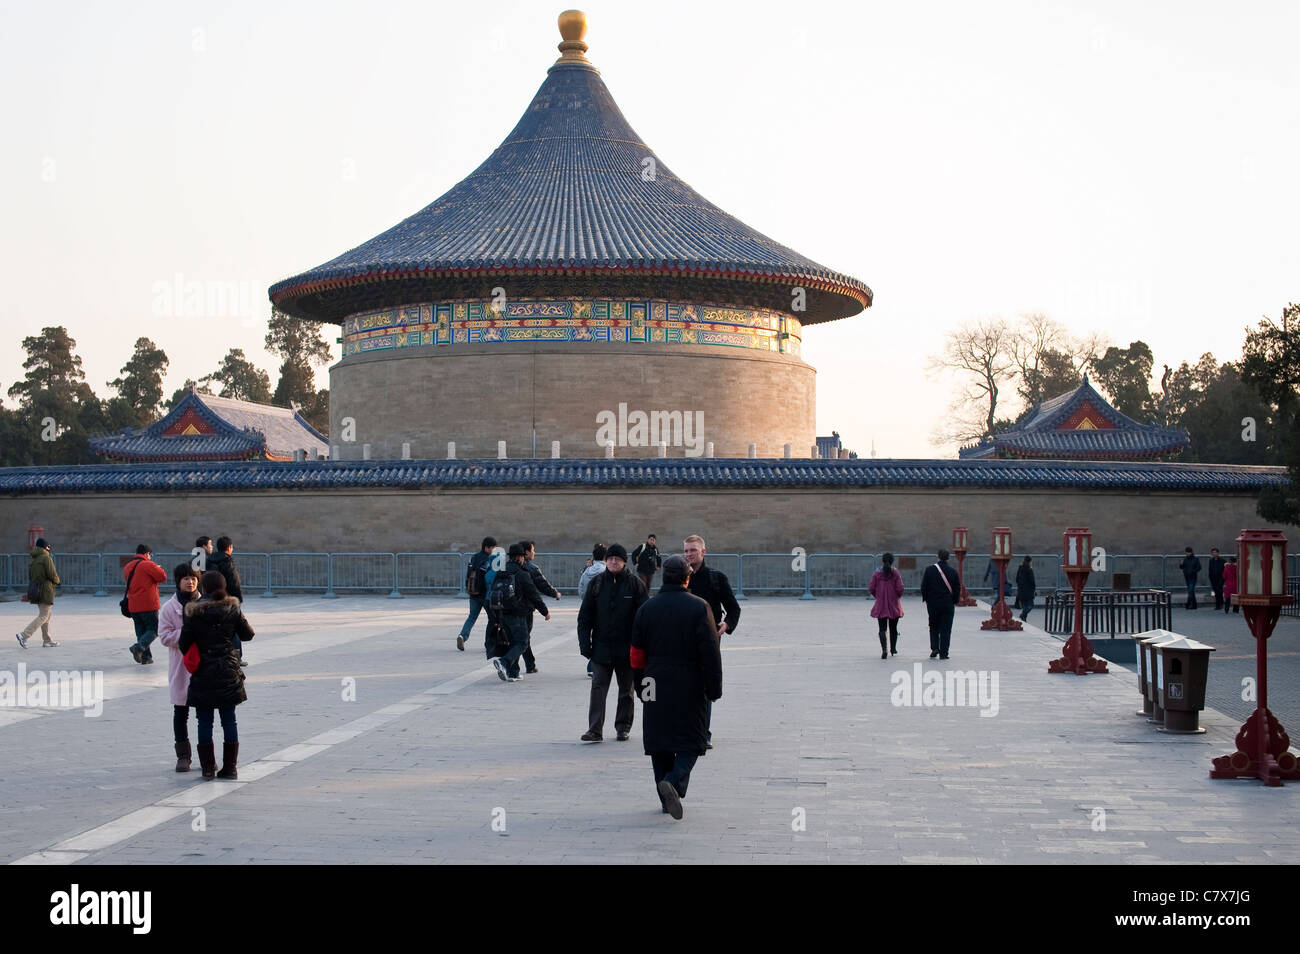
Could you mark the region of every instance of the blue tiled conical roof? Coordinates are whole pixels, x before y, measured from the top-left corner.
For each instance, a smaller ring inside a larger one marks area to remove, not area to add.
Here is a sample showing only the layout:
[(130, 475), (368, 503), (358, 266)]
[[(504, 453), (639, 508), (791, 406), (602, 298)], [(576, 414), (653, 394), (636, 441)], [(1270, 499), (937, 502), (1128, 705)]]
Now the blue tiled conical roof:
[(798, 317), (806, 324), (854, 315), (871, 304), (872, 292), (862, 281), (827, 269), (765, 236), (713, 205), (675, 175), (630, 127), (595, 68), (579, 54), (567, 53), (551, 70), (514, 130), (481, 166), (435, 202), (380, 235), (324, 264), (271, 286), (270, 299), (280, 310), (303, 317), (336, 321), (362, 308), (482, 294), (506, 276), (555, 278), (575, 293), (583, 288), (629, 288), (650, 295), (658, 288), (692, 286), (701, 299), (791, 309), (793, 286), (806, 288), (807, 310)]

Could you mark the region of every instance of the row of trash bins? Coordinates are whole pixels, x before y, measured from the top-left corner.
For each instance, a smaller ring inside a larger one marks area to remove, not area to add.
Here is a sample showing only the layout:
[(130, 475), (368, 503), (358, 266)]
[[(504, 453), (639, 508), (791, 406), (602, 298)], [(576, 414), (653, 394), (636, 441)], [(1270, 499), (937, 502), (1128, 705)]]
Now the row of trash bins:
[(1215, 648), (1168, 630), (1152, 630), (1132, 636), (1136, 644), (1140, 692), (1143, 696), (1143, 709), (1135, 714), (1146, 718), (1162, 731), (1177, 734), (1197, 734), (1206, 732), (1199, 724), (1199, 712), (1205, 708), (1209, 655)]

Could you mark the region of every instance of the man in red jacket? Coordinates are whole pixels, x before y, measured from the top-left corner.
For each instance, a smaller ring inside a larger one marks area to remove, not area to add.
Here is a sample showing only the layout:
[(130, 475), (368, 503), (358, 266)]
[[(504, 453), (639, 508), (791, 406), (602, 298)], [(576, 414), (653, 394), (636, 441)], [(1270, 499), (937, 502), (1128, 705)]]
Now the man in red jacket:
[(151, 559), (151, 548), (141, 543), (136, 549), (136, 556), (123, 567), (123, 576), (127, 583), (127, 601), (135, 629), (136, 641), (129, 649), (134, 660), (141, 664), (150, 664), (154, 661), (148, 646), (157, 636), (160, 603), (158, 585), (167, 579), (166, 571)]

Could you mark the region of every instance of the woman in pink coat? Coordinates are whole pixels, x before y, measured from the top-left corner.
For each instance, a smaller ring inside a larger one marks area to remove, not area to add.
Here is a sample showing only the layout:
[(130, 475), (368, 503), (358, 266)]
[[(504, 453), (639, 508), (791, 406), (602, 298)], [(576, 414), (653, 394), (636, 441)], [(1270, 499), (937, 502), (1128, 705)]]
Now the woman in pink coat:
[(1233, 604), (1231, 597), (1238, 591), (1238, 569), (1236, 556), (1229, 556), (1223, 570), (1223, 586), (1224, 612), (1240, 613), (1240, 607)]
[(199, 597), (199, 574), (188, 562), (177, 566), (173, 574), (177, 592), (160, 610), (158, 626), (158, 640), (169, 649), (169, 680), (170, 696), (173, 707), (173, 724), (177, 761), (175, 772), (190, 771), (192, 754), (187, 728), (189, 709), (187, 703), (190, 675), (183, 665), (183, 656), (178, 647), (184, 620), (184, 606)]
[[(882, 568), (873, 574), (868, 588), (875, 601), (869, 615), (878, 620), (882, 659), (887, 659), (891, 653), (897, 656), (898, 621), (902, 614), (900, 600), (904, 591), (904, 584), (900, 573), (893, 568), (894, 558), (893, 553), (885, 553), (882, 557)], [(886, 647), (886, 630), (887, 626), (889, 631), (888, 651)]]

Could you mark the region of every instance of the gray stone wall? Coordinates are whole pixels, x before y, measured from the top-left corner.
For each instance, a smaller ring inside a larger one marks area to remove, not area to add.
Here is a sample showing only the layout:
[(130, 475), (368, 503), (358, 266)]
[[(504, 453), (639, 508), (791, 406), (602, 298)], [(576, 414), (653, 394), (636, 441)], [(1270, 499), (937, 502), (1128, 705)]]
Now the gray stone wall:
[(131, 552), (138, 541), (160, 550), (188, 550), (199, 533), (232, 535), (241, 551), (438, 551), (475, 549), (486, 532), (505, 540), (533, 537), (544, 551), (584, 551), (596, 541), (634, 544), (655, 531), (665, 550), (678, 550), (685, 534), (700, 533), (714, 552), (787, 552), (800, 545), (810, 552), (929, 552), (950, 542), (952, 526), (967, 524), (974, 553), (987, 552), (992, 526), (1011, 526), (1016, 552), (1057, 552), (1066, 526), (1090, 526), (1095, 544), (1115, 553), (1173, 553), (1190, 544), (1203, 556), (1212, 545), (1228, 551), (1241, 528), (1269, 526), (1256, 516), (1253, 495), (1009, 490), (880, 489), (792, 490), (718, 490), (675, 488), (449, 490), (435, 487), (418, 490), (257, 491), (198, 494), (94, 494), (0, 497), (0, 550), (22, 552), (29, 524), (41, 525), (58, 552)]

